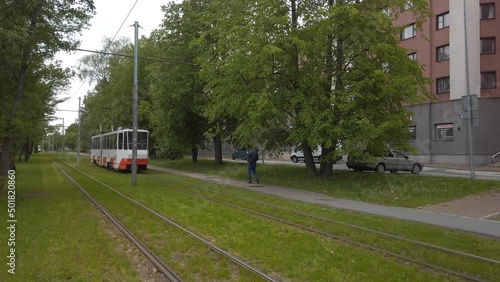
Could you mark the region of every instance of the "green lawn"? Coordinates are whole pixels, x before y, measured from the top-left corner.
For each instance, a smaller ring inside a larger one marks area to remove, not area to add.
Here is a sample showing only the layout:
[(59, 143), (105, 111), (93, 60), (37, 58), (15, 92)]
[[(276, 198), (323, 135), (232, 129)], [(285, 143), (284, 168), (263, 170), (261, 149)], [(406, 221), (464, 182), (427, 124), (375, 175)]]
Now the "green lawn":
[[(500, 241), (427, 225), (333, 209), (291, 201), (238, 188), (204, 182), (200, 180), (150, 170), (139, 174), (137, 186), (131, 185), (130, 174), (111, 171), (94, 166), (84, 158), (78, 166), (71, 155), (66, 160), (120, 191), (136, 199), (224, 249), (236, 255), (280, 280), (297, 281), (461, 281), (455, 277), (434, 272), (363, 248), (284, 225), (186, 192), (196, 192), (208, 197), (231, 202), (263, 213), (272, 214), (338, 236), (373, 245), (457, 270), (462, 270), (488, 281), (500, 281), (499, 266), (455, 255), (446, 255), (411, 244), (381, 237), (338, 224), (308, 218), (257, 203), (264, 202), (331, 219), (357, 225), (478, 255), (500, 260)], [(41, 154), (18, 167), (19, 192), (25, 194), (19, 200), (19, 225), (23, 231), (17, 234), (19, 241), (18, 273), (15, 281), (56, 281), (65, 280), (88, 281), (133, 281), (138, 279), (130, 263), (105, 232), (102, 219), (87, 199), (48, 162), (48, 156)], [(177, 273), (187, 281), (255, 281), (256, 277), (174, 228), (156, 218), (149, 213), (119, 197), (114, 193), (66, 166), (62, 165), (73, 176), (158, 255), (174, 268)], [(245, 179), (246, 164), (228, 164), (220, 169), (203, 162), (195, 166), (183, 161), (175, 163), (200, 172), (216, 171), (222, 175)], [(269, 170), (293, 179), (299, 170), (269, 166)], [(268, 166), (259, 165), (258, 169), (266, 183), (270, 180), (272, 173), (266, 170)], [(0, 274), (0, 281), (10, 281), (10, 277), (5, 268)], [(2, 205), (6, 204), (5, 189), (0, 196)], [(0, 232), (0, 240), (6, 241), (6, 234)], [(331, 178), (321, 180), (334, 182), (338, 174)], [(5, 212), (0, 217), (5, 223)], [(68, 216), (79, 215), (74, 219)]]
[(6, 231), (7, 209), (7, 189), (3, 189), (0, 196), (1, 209), (0, 220), (3, 226), (0, 233), (1, 250), (0, 263), (0, 281), (120, 281), (125, 277), (130, 281), (141, 281), (133, 267), (122, 251), (117, 250), (120, 240), (111, 238), (107, 233), (109, 224), (84, 195), (55, 168), (47, 159), (35, 156), (28, 163), (17, 163), (16, 182), (16, 246), (16, 275), (7, 272), (7, 235)]
[[(413, 208), (434, 204), (488, 191), (500, 189), (500, 181), (484, 180), (473, 180), (465, 178), (434, 177), (432, 176), (414, 175), (407, 173), (390, 174), (390, 173), (379, 174), (367, 172), (359, 173), (348, 170), (334, 170), (332, 177), (316, 177), (308, 176), (305, 166), (276, 165), (258, 163), (257, 171), (263, 183), (305, 190), (340, 198), (351, 199), (386, 205)], [(188, 171), (218, 175), (224, 177), (246, 181), (247, 177), (247, 164), (242, 162), (225, 162), (223, 166), (216, 166), (212, 160), (201, 159), (198, 163), (194, 164), (188, 159), (174, 161), (160, 160), (151, 160), (151, 164), (158, 166)]]

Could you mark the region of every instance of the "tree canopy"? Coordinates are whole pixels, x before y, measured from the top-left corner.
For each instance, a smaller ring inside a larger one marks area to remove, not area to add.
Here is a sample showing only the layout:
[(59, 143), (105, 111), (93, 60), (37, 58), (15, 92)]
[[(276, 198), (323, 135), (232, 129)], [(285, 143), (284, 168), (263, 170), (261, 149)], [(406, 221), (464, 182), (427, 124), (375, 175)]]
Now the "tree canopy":
[(48, 120), (58, 102), (57, 95), (69, 84), (70, 70), (62, 68), (60, 62), (53, 60), (56, 52), (74, 50), (79, 42), (75, 39), (75, 35), (88, 25), (88, 21), (94, 12), (93, 0), (74, 0), (70, 1), (56, 0), (20, 0), (18, 1), (4, 1), (0, 3), (0, 67), (0, 80), (2, 87), (0, 94), (3, 100), (0, 118), (0, 130), (2, 134), (1, 159), (3, 177), (7, 174), (12, 157), (12, 152), (23, 151), (27, 160), (35, 141), (39, 142), (44, 136)]
[[(277, 150), (286, 145), (301, 145), (304, 151), (307, 168), (310, 174), (318, 174), (310, 150), (320, 144), (323, 149), (319, 175), (330, 175), (335, 158), (342, 154), (359, 154), (364, 146), (376, 152), (390, 146), (405, 150), (412, 150), (408, 142), (408, 116), (412, 114), (404, 107), (430, 98), (427, 88), (430, 81), (422, 75), (422, 66), (409, 58), (405, 49), (399, 46), (399, 36), (404, 27), (392, 25), (402, 9), (411, 8), (418, 26), (431, 15), (426, 0), (414, 0), (410, 6), (406, 0), (372, 0), (368, 1), (340, 0), (264, 0), (260, 1), (186, 0), (179, 4), (171, 3), (163, 7), (165, 15), (162, 26), (140, 41), (140, 49), (143, 54), (168, 61), (158, 62), (140, 61), (141, 127), (150, 128), (158, 153), (173, 157), (190, 150), (195, 162), (198, 148), (202, 148), (207, 137), (216, 143), (215, 158), (217, 163), (222, 164), (220, 142), (230, 142), (238, 146), (260, 147), (269, 150)], [(99, 68), (107, 73), (95, 77), (104, 77), (86, 99), (87, 119), (92, 117), (92, 111), (99, 112), (104, 122), (127, 123), (112, 113), (118, 112), (126, 117), (131, 109), (131, 79), (132, 67), (130, 59), (105, 60), (107, 65)], [(102, 113), (98, 107), (111, 107), (110, 111)], [(130, 52), (131, 46), (123, 45), (121, 51)], [(84, 76), (92, 73), (84, 69), (80, 73)], [(88, 67), (95, 60), (86, 60)]]

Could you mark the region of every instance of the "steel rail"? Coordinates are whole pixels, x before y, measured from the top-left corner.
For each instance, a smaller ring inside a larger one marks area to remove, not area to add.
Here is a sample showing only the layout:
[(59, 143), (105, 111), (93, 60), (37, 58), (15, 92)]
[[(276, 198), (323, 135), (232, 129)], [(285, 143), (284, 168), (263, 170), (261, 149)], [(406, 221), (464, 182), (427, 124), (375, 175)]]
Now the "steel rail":
[[(223, 192), (218, 191), (218, 193), (243, 200), (261, 205), (275, 208), (306, 216), (315, 219), (321, 220), (346, 226), (356, 229), (388, 237), (402, 241), (408, 242), (434, 249), (475, 259), (496, 264), (500, 264), (500, 261), (493, 259), (472, 254), (452, 249), (447, 248), (424, 242), (407, 238), (392, 234), (376, 230), (371, 229), (357, 225), (344, 222), (306, 213), (283, 207), (275, 205), (252, 200), (246, 198), (233, 193)], [(200, 186), (196, 186), (196, 188), (201, 189), (205, 191), (210, 191), (210, 189), (207, 189)], [(171, 181), (183, 184), (177, 180), (168, 179)]]
[(191, 191), (185, 189), (173, 187), (168, 187), (178, 190), (196, 195), (218, 203), (242, 210), (249, 213), (253, 214), (278, 222), (295, 227), (343, 242), (368, 249), (381, 253), (385, 255), (397, 258), (401, 260), (410, 262), (435, 270), (443, 272), (468, 280), (468, 281), (483, 282), (480, 278), (449, 269), (429, 263), (420, 260), (405, 256), (363, 243), (343, 237), (335, 235), (316, 229), (292, 222), (288, 220), (276, 217), (240, 206)]
[[(287, 208), (271, 204), (250, 200), (246, 198), (232, 193), (222, 192), (218, 192), (218, 193), (230, 196), (236, 198), (255, 203), (261, 205), (283, 210), (308, 217), (314, 219), (321, 220), (333, 223), (350, 227), (356, 229), (379, 235), (407, 242), (437, 250), (445, 252), (475, 259), (500, 265), (500, 261), (493, 259), (472, 254), (452, 249), (447, 248), (424, 242), (407, 238), (392, 234), (348, 223), (302, 212)], [(205, 188), (197, 186), (197, 188), (207, 191), (210, 190)], [(169, 180), (175, 182), (179, 183), (179, 181), (173, 180)]]
[(174, 271), (172, 270), (159, 258), (143, 243), (129, 230), (104, 207), (65, 171), (54, 161), (52, 160), (56, 167), (74, 184), (91, 200), (93, 204), (97, 206), (106, 217), (139, 249), (169, 280), (173, 282), (180, 282), (183, 280), (176, 275)]
[(175, 222), (161, 214), (141, 203), (136, 200), (104, 183), (90, 175), (79, 169), (63, 161), (61, 162), (70, 167), (102, 185), (134, 203), (150, 212), (159, 217), (168, 223), (176, 227), (201, 242), (205, 244), (215, 251), (219, 252), (233, 261), (238, 264), (257, 274), (268, 281), (277, 282), (276, 280), (262, 271), (252, 266), (248, 263), (217, 246), (204, 239), (198, 235)]

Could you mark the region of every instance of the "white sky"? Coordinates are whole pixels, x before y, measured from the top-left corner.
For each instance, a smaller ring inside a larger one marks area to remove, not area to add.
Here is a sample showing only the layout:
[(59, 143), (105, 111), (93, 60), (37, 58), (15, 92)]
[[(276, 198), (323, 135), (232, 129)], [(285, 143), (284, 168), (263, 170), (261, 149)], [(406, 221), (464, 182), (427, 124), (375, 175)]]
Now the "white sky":
[[(136, 0), (94, 0), (94, 4), (96, 9), (96, 13), (90, 21), (91, 27), (83, 32), (79, 38), (81, 42), (80, 49), (97, 50), (102, 50), (102, 40), (106, 37), (113, 38), (130, 11)], [(164, 15), (161, 11), (161, 6), (173, 1), (171, 0), (139, 0), (123, 25), (123, 26), (115, 38), (128, 37), (133, 43), (134, 33), (133, 25), (136, 20), (142, 28), (139, 29), (139, 37), (144, 36), (149, 36), (150, 32), (161, 24)], [(78, 98), (81, 97), (83, 107), (83, 98), (91, 87), (85, 82), (80, 81), (76, 76), (72, 81), (71, 88), (65, 93), (59, 94), (59, 97), (64, 98), (70, 97), (67, 101), (58, 105), (56, 109), (63, 110), (78, 110)], [(72, 53), (59, 53), (56, 58), (63, 61), (63, 66), (75, 69), (78, 64), (78, 60), (89, 53), (81, 52), (76, 52)], [(62, 111), (56, 111), (56, 116), (58, 120), (52, 121), (51, 124), (62, 124), (63, 117), (65, 128), (77, 120), (78, 116), (78, 112)], [(181, 2), (181, 0), (176, 0), (172, 2)], [(130, 88), (132, 92), (132, 84)]]

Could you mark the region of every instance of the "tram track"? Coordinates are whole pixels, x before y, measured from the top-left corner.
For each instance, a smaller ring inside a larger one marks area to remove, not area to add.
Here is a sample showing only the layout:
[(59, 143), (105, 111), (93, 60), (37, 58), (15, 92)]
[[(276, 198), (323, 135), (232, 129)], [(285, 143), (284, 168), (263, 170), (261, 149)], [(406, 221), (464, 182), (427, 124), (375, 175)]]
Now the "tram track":
[[(354, 240), (300, 224), (295, 223), (286, 219), (277, 217), (233, 203), (208, 196), (205, 194), (177, 187), (168, 186), (168, 187), (184, 193), (188, 193), (232, 208), (239, 209), (245, 212), (297, 228), (352, 245), (380, 253), (386, 256), (395, 258), (401, 261), (408, 262), (439, 272), (445, 273), (467, 281), (486, 281), (479, 277), (450, 269), (407, 256), (396, 253), (374, 246)], [(330, 219), (266, 203), (249, 200), (234, 193), (223, 192), (219, 190), (217, 193), (262, 205), (294, 213), (306, 217), (331, 223), (344, 225), (356, 229), (386, 237), (396, 240), (404, 241), (424, 247), (451, 254), (495, 264), (500, 266), (500, 261), (439, 246), (387, 233), (348, 223)], [(90, 178), (113, 190), (117, 193), (142, 206), (142, 204), (135, 201), (135, 200), (115, 189), (77, 168), (65, 163), (68, 166), (76, 170)], [(194, 188), (200, 189), (214, 193), (206, 188), (199, 186)], [(169, 179), (169, 181), (176, 182), (175, 180)], [(157, 185), (167, 187), (167, 186), (159, 184)], [(181, 181), (177, 184), (183, 184)]]
[(183, 281), (174, 271), (159, 258), (140, 240), (128, 229), (112, 214), (98, 201), (81, 185), (75, 180), (64, 170), (54, 161), (52, 160), (55, 166), (76, 186), (81, 190), (102, 213), (137, 247), (140, 252), (144, 254), (159, 271), (165, 275), (169, 281), (174, 282), (179, 282)]
[[(265, 218), (291, 226), (345, 243), (377, 252), (387, 256), (395, 258), (405, 262), (413, 263), (432, 270), (449, 274), (458, 277), (467, 281), (474, 281), (479, 282), (486, 281), (478, 277), (449, 269), (430, 263), (399, 254), (377, 247), (326, 232), (274, 216), (225, 201), (211, 197), (185, 189), (174, 187), (168, 187), (168, 188), (193, 195), (234, 208)], [(500, 266), (500, 261), (438, 246), (423, 242), (398, 236), (375, 230), (347, 223), (329, 219), (277, 206), (259, 202), (253, 201), (254, 203), (284, 210), (312, 218), (322, 220), (333, 223), (345, 225), (353, 228), (391, 238), (397, 240), (405, 241), (425, 247), (453, 254), (458, 255), (496, 264)], [(242, 197), (219, 191), (219, 193), (239, 198), (245, 200), (249, 200)], [(164, 185), (159, 185), (165, 187)]]
[[(253, 266), (227, 251), (219, 247), (191, 231), (163, 215), (125, 194), (115, 189), (109, 185), (99, 180), (79, 169), (63, 161), (60, 162), (92, 180), (98, 183), (133, 203), (153, 214), (165, 222), (184, 232), (198, 241), (209, 247), (211, 249), (221, 254), (240, 266), (256, 274), (265, 280), (274, 282), (278, 281), (264, 272)], [(126, 236), (130, 238), (128, 234), (137, 240), (132, 239), (131, 240), (135, 245), (138, 240), (138, 244), (146, 249), (148, 248), (132, 234), (108, 212), (104, 212), (105, 208), (100, 204), (82, 187), (74, 179), (52, 160), (57, 167), (78, 187), (101, 209), (106, 216), (111, 216), (113, 223), (118, 222), (118, 224), (122, 226), (124, 230), (117, 225), (117, 226), (123, 233), (127, 232)], [(158, 263), (159, 265), (164, 264), (161, 260), (154, 262), (155, 258), (157, 258), (150, 250), (151, 254), (146, 256), (151, 259), (154, 264)], [(172, 276), (174, 277), (171, 281), (183, 281), (172, 271), (168, 276), (164, 273), (167, 277)], [(142, 252), (144, 248), (138, 247)], [(166, 273), (170, 273), (167, 269)], [(178, 280), (174, 280), (176, 276)], [(164, 266), (169, 269), (167, 265)]]
[[(300, 215), (310, 218), (325, 221), (331, 223), (342, 225), (355, 229), (379, 235), (397, 240), (406, 242), (441, 251), (455, 255), (458, 255), (500, 265), (500, 261), (452, 249), (443, 247), (428, 243), (392, 234), (376, 230), (341, 221), (327, 218), (303, 212), (267, 203), (250, 200), (233, 193), (223, 192), (218, 191), (218, 193), (242, 200), (252, 202), (260, 205), (274, 208)], [(246, 209), (240, 206), (211, 197), (207, 196), (204, 194), (193, 192), (183, 188), (173, 187), (173, 189), (189, 193), (217, 202), (224, 204), (250, 212), (255, 212), (255, 214), (261, 214), (250, 209)], [(195, 187), (207, 191), (207, 189), (200, 187)]]
[[(291, 226), (326, 237), (346, 243), (381, 253), (387, 256), (393, 257), (406, 262), (410, 262), (435, 271), (442, 272), (458, 277), (467, 281), (486, 281), (476, 276), (445, 268), (435, 264), (430, 263), (386, 250), (375, 246), (349, 239), (345, 237), (336, 235), (317, 229), (313, 228), (284, 219), (251, 209), (229, 202), (225, 201), (186, 189), (176, 187), (168, 186), (168, 188), (193, 195), (234, 208), (265, 218)], [(493, 259), (472, 254), (419, 241), (403, 237), (344, 222), (330, 219), (286, 208), (266, 203), (250, 200), (232, 193), (218, 191), (217, 193), (222, 194), (261, 205), (283, 210), (318, 220), (347, 226), (356, 229), (386, 237), (396, 240), (403, 241), (450, 254), (464, 257), (494, 264), (500, 267), (500, 261)], [(209, 190), (202, 187), (195, 187), (198, 189)], [(175, 180), (169, 180), (175, 182)], [(164, 185), (159, 185), (165, 187)]]

